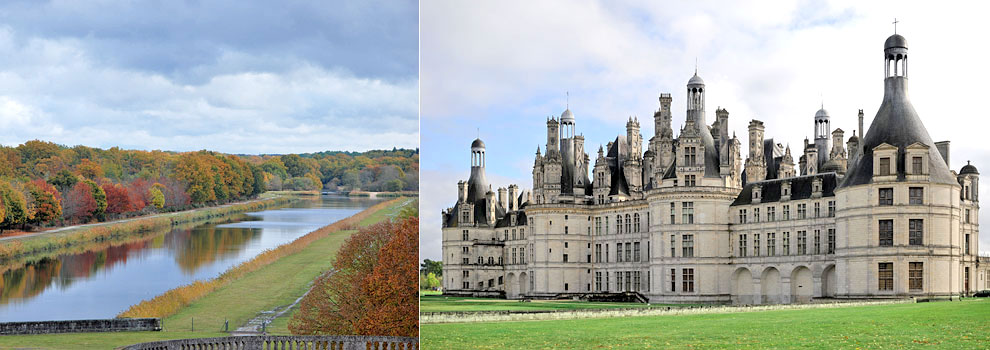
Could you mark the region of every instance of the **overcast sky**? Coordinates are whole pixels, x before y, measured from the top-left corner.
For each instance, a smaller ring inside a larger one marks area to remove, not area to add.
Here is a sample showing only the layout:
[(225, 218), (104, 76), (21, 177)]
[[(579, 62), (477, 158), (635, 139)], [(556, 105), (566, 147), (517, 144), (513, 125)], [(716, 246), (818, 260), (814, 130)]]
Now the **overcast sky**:
[[(502, 1), (483, 4), (432, 0), (422, 2), (421, 57), (422, 172), (421, 177), (421, 258), (440, 259), (440, 211), (456, 202), (456, 181), (469, 178), (470, 144), (479, 133), (487, 145), (487, 176), (495, 188), (514, 183), (531, 190), (532, 166), (537, 146), (544, 148), (547, 116), (558, 116), (565, 108), (567, 90), (578, 133), (586, 135), (586, 151), (593, 160), (599, 146), (625, 133), (625, 119), (638, 115), (645, 142), (654, 134), (652, 118), (660, 91), (673, 93), (674, 128), (678, 131), (685, 118), (684, 88), (698, 61), (698, 72), (707, 85), (708, 122), (714, 121), (714, 110), (720, 106), (730, 111), (730, 128), (746, 144), (746, 126), (752, 118), (766, 122), (766, 136), (799, 149), (805, 137), (813, 136), (813, 116), (823, 103), (831, 115), (831, 127), (844, 129), (848, 138), (856, 127), (857, 109), (865, 109), (867, 130), (880, 105), (883, 93), (883, 42), (894, 30), (894, 16), (900, 21), (896, 30), (907, 38), (910, 54), (910, 87), (912, 101), (934, 141), (951, 140), (951, 167), (957, 171), (970, 159), (981, 170), (990, 172), (990, 147), (986, 146), (988, 124), (983, 107), (990, 70), (985, 67), (990, 45), (984, 45), (986, 8), (974, 8), (971, 3), (931, 2), (885, 2), (862, 6), (860, 1), (753, 2), (697, 1), (690, 2)], [(982, 234), (980, 249), (990, 253), (990, 236)], [(981, 195), (990, 199), (990, 186), (981, 186)], [(990, 222), (990, 210), (982, 210), (981, 219)]]
[(35, 138), (68, 145), (185, 151), (207, 149), (231, 153), (276, 153), (418, 147), (418, 5), (416, 1), (308, 1), (249, 2), (227, 1), (6, 1), (0, 4), (0, 144), (14, 146)]

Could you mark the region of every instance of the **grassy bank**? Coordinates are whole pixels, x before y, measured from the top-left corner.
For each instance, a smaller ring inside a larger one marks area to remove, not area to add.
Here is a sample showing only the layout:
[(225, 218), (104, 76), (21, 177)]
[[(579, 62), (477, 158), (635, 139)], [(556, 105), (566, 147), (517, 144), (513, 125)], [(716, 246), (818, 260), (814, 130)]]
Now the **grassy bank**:
[[(253, 270), (239, 272), (240, 277), (228, 280), (222, 285), (179, 308), (169, 317), (164, 318), (164, 332), (150, 332), (8, 336), (0, 337), (0, 349), (26, 347), (52, 349), (76, 348), (87, 349), (108, 349), (120, 346), (149, 341), (173, 339), (227, 336), (222, 330), (224, 319), (230, 320), (230, 330), (235, 329), (262, 311), (290, 304), (308, 290), (310, 281), (331, 266), (336, 251), (356, 226), (365, 226), (385, 219), (397, 213), (404, 199), (379, 204), (347, 219), (347, 225), (338, 225), (332, 230), (328, 229), (332, 224), (307, 235), (314, 239), (294, 252), (281, 251), (285, 255), (263, 264), (259, 261)], [(288, 334), (284, 324), (286, 319), (292, 316), (288, 314), (278, 319), (269, 329), (270, 334)], [(229, 278), (234, 275), (232, 270), (243, 267), (237, 266), (225, 273)], [(268, 252), (291, 245), (304, 237)], [(194, 319), (196, 330), (190, 330)]]
[(133, 306), (117, 317), (167, 317), (174, 314), (194, 301), (242, 277), (246, 274), (257, 270), (278, 260), (283, 257), (300, 252), (310, 244), (332, 233), (343, 230), (348, 230), (365, 218), (397, 201), (393, 200), (375, 205), (359, 213), (316, 230), (293, 241), (265, 251), (251, 259), (231, 268), (213, 279), (205, 281), (198, 281), (172, 289), (156, 297)]
[(658, 307), (665, 307), (670, 305), (610, 302), (594, 302), (567, 300), (534, 300), (530, 302), (521, 302), (517, 300), (513, 300), (486, 298), (449, 297), (434, 295), (422, 295), (420, 299), (420, 312), (464, 312), (487, 311), (536, 311), (559, 310), (596, 309), (631, 308)]
[(263, 198), (246, 202), (229, 204), (221, 206), (196, 209), (187, 211), (132, 218), (111, 222), (85, 225), (37, 235), (18, 237), (0, 242), (0, 262), (5, 262), (29, 255), (40, 254), (90, 243), (107, 241), (140, 235), (157, 230), (168, 229), (174, 226), (186, 223), (203, 221), (240, 213), (258, 211), (268, 208), (286, 205), (296, 199), (291, 196), (274, 196), (270, 195)]
[(653, 348), (753, 349), (770, 348), (854, 349), (893, 348), (960, 349), (986, 348), (990, 341), (990, 323), (986, 320), (990, 311), (990, 300), (968, 300), (960, 302), (944, 302), (859, 306), (815, 309), (766, 311), (741, 313), (634, 317), (548, 321), (505, 322), (443, 324), (427, 324), (421, 326), (421, 340), (423, 349), (467, 348), (482, 349), (514, 348), (519, 349)]

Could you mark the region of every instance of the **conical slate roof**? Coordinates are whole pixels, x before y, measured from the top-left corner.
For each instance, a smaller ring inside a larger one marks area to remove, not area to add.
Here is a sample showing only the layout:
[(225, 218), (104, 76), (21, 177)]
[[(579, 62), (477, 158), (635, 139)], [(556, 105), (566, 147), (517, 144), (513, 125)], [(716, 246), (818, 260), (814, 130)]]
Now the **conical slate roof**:
[(928, 132), (911, 103), (908, 96), (906, 77), (894, 76), (885, 79), (885, 92), (882, 104), (863, 139), (863, 152), (849, 170), (840, 188), (871, 183), (873, 176), (873, 149), (884, 142), (898, 148), (896, 167), (899, 181), (903, 181), (905, 177), (905, 147), (915, 143), (921, 143), (929, 147), (929, 159), (930, 181), (934, 183), (953, 184), (957, 183), (931, 139)]

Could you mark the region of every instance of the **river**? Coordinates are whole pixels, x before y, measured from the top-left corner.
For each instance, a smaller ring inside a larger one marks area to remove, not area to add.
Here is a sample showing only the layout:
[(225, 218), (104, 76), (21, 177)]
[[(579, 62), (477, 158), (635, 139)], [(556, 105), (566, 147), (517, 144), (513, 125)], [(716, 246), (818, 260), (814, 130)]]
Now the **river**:
[(94, 244), (74, 252), (31, 260), (23, 260), (1, 267), (3, 272), (0, 287), (0, 322), (112, 318), (132, 305), (153, 297), (175, 287), (199, 280), (213, 278), (229, 268), (252, 258), (263, 251), (291, 241), (309, 232), (354, 214), (381, 201), (374, 199), (324, 195), (296, 202), (288, 207), (230, 216), (228, 222), (201, 224), (167, 230), (125, 242), (110, 244)]

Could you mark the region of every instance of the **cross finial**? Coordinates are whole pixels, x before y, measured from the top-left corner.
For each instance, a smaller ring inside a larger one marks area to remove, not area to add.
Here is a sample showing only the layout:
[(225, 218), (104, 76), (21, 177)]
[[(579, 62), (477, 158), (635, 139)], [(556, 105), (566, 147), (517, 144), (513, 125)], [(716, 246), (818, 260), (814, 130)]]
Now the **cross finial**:
[(698, 69), (698, 59), (696, 56), (695, 75), (697, 75)]
[(567, 109), (569, 109), (569, 91), (566, 91), (565, 94), (566, 94), (565, 107)]
[(894, 26), (894, 31), (896, 35), (897, 32), (897, 23), (899, 23), (899, 22), (895, 17), (893, 22), (892, 22)]
[(480, 139), (480, 128), (477, 128), (477, 138)]

